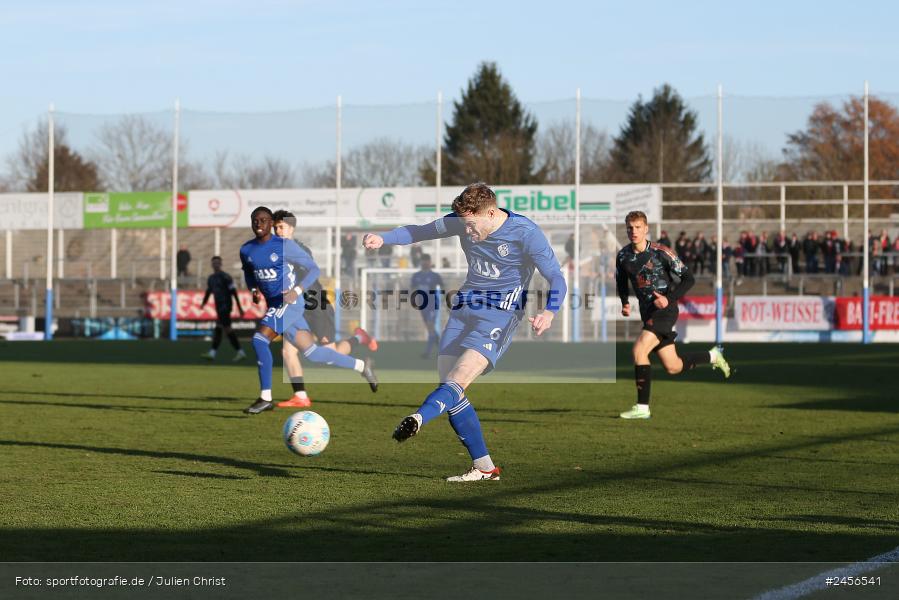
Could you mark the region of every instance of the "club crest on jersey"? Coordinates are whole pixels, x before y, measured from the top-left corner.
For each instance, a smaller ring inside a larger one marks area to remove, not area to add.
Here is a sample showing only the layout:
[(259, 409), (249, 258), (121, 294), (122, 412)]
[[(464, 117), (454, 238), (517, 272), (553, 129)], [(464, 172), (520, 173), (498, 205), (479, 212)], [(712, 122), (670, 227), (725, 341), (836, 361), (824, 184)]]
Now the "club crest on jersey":
[(278, 258), (278, 256), (277, 254), (273, 252), (269, 257), (272, 262), (276, 262)]
[(508, 256), (509, 254), (509, 248), (508, 244), (505, 244), (505, 243), (498, 246), (497, 249), (499, 256), (504, 257)]

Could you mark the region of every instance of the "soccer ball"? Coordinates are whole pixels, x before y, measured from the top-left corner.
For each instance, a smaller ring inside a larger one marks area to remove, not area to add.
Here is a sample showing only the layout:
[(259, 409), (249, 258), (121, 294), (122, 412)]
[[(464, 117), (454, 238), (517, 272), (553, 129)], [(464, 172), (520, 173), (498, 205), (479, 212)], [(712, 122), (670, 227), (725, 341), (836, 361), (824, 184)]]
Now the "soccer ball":
[(319, 454), (327, 447), (330, 437), (330, 432), (328, 424), (324, 418), (312, 411), (304, 411), (295, 413), (288, 418), (284, 425), (283, 432), (283, 437), (286, 445), (289, 450), (301, 456), (313, 456)]

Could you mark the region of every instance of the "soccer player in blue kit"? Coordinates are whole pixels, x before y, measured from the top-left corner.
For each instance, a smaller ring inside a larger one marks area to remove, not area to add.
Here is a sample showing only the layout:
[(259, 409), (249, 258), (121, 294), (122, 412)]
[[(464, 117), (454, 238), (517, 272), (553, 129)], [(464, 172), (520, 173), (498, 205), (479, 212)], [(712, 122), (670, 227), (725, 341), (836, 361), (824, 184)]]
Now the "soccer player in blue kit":
[(420, 310), (423, 323), (427, 332), (426, 348), (421, 358), (430, 358), (432, 347), (439, 342), (439, 335), (436, 330), (436, 322), (440, 301), (437, 295), (438, 288), (445, 291), (443, 280), (440, 275), (432, 270), (431, 257), (427, 254), (421, 254), (421, 270), (413, 274), (410, 284), (412, 294), (419, 296), (417, 302), (422, 302)]
[(545, 236), (538, 226), (524, 216), (499, 208), (493, 191), (484, 182), (468, 185), (452, 203), (452, 213), (426, 225), (400, 227), (382, 235), (369, 233), (362, 238), (365, 248), (376, 249), (385, 244), (408, 244), (425, 240), (458, 236), (468, 263), (467, 278), (457, 294), (441, 339), (438, 357), (439, 386), (429, 394), (417, 412), (402, 419), (392, 435), (399, 443), (417, 434), (423, 425), (446, 412), (452, 427), (468, 451), (473, 462), (472, 468), (462, 475), (447, 478), (452, 482), (498, 480), (501, 474), (488, 453), (477, 414), (464, 393), (478, 376), (493, 369), (508, 347), (524, 315), (528, 285), (536, 268), (550, 282), (550, 289), (545, 309), (529, 319), (532, 328), (538, 337), (550, 327), (556, 312), (560, 309), (567, 290), (559, 264)]
[[(272, 235), (273, 213), (268, 207), (259, 206), (251, 213), (251, 222), (255, 237), (241, 246), (240, 255), (246, 283), (252, 292), (254, 303), (258, 303), (262, 296), (266, 299), (267, 310), (252, 339), (259, 369), (260, 397), (243, 411), (248, 414), (257, 414), (274, 408), (271, 392), (273, 359), (270, 347), (271, 341), (279, 335), (299, 349), (309, 361), (357, 370), (369, 384), (373, 392), (377, 391), (378, 383), (369, 359), (364, 361), (317, 344), (304, 317), (303, 291), (318, 278), (320, 271), (313, 258), (293, 241)], [(296, 267), (306, 273), (300, 281), (296, 280)]]

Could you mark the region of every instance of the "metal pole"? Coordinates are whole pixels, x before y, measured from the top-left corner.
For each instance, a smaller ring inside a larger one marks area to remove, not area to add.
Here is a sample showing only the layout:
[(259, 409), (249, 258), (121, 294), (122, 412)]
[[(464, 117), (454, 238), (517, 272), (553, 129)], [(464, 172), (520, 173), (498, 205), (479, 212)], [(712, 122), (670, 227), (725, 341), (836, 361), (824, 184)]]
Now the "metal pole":
[(845, 240), (849, 239), (849, 218), (848, 214), (849, 202), (848, 204), (849, 197), (848, 188), (849, 188), (848, 184), (843, 184), (843, 239)]
[[(437, 108), (436, 113), (437, 117), (436, 128), (436, 144), (435, 193), (436, 218), (439, 219), (442, 213), (441, 206), (442, 164), (442, 91), (438, 91), (437, 98)], [(435, 265), (439, 268), (442, 267), (442, 239), (436, 239)]]
[(61, 227), (57, 232), (58, 237), (57, 242), (57, 269), (58, 277), (61, 279), (65, 277), (64, 264), (65, 260), (64, 243), (64, 231)]
[[(562, 308), (562, 313), (563, 323), (562, 321), (563, 342), (568, 343), (570, 340), (570, 325), (571, 301), (565, 302)], [(569, 285), (569, 270), (566, 268), (562, 270), (563, 277), (567, 287)]]
[(13, 271), (12, 250), (13, 246), (12, 241), (12, 230), (8, 229), (6, 231), (6, 244), (5, 263), (6, 279), (13, 279)]
[(221, 228), (217, 227), (214, 230), (214, 256), (221, 256)]
[(327, 226), (326, 229), (326, 267), (325, 271), (329, 277), (334, 277), (333, 266), (333, 252), (334, 250), (332, 244), (333, 234), (333, 230), (331, 226)]
[(114, 228), (109, 231), (111, 231), (110, 240), (110, 277), (113, 279), (117, 278), (117, 229)]
[(368, 305), (367, 290), (368, 268), (363, 268), (361, 271), (361, 276), (360, 283), (361, 287), (360, 308), (360, 328), (368, 330)]
[(781, 184), (780, 189), (780, 231), (785, 233), (786, 213), (786, 186)]
[(336, 171), (335, 175), (336, 183), (336, 244), (337, 266), (335, 276), (335, 298), (334, 302), (335, 316), (335, 329), (337, 337), (340, 338), (341, 326), (341, 301), (340, 303), (342, 261), (341, 250), (342, 246), (341, 205), (342, 171), (341, 143), (342, 131), (342, 97), (338, 94), (336, 110)]
[(172, 220), (171, 227), (172, 240), (171, 240), (170, 285), (170, 330), (169, 334), (170, 340), (174, 341), (178, 338), (177, 329), (177, 263), (176, 258), (178, 249), (177, 245), (178, 241), (177, 222), (178, 188), (179, 149), (180, 107), (180, 101), (176, 99), (174, 113), (173, 150), (171, 216)]
[(166, 230), (164, 227), (160, 229), (160, 250), (159, 267), (160, 271), (159, 280), (164, 281), (166, 277), (166, 251), (167, 245), (166, 236)]
[(608, 321), (606, 313), (607, 299), (607, 285), (606, 276), (608, 265), (608, 257), (603, 253), (600, 262), (601, 267), (600, 279), (601, 283), (600, 288), (600, 308), (601, 330), (601, 341), (604, 343), (608, 342)]
[(863, 320), (863, 329), (862, 340), (865, 345), (871, 342), (870, 318), (869, 261), (870, 246), (869, 237), (869, 150), (869, 91), (868, 82), (865, 80), (864, 87), (864, 192), (863, 242), (864, 246), (863, 255), (863, 306), (862, 310)]
[(576, 343), (580, 341), (580, 270), (580, 209), (581, 151), (581, 90), (577, 87), (576, 94), (576, 117), (575, 148), (575, 213), (573, 283), (573, 293), (569, 298), (569, 303), (574, 302), (572, 306), (573, 330), (573, 339)]
[(721, 345), (723, 341), (723, 320), (724, 316), (722, 274), (723, 269), (722, 262), (723, 230), (723, 102), (723, 89), (720, 83), (718, 87), (717, 110), (717, 123), (718, 127), (717, 138), (717, 203), (716, 226), (716, 311), (716, 344)]
[(55, 183), (55, 140), (54, 107), (52, 102), (49, 107), (48, 118), (48, 208), (47, 239), (46, 268), (45, 326), (44, 339), (48, 341), (53, 339), (52, 325), (53, 321), (53, 246)]

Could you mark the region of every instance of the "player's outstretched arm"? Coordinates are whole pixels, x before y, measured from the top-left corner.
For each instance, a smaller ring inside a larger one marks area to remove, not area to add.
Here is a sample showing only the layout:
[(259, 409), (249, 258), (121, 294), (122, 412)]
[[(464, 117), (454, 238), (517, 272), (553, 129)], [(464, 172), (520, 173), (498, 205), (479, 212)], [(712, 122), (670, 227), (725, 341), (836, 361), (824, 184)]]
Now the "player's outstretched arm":
[(464, 224), (461, 219), (451, 212), (450, 214), (425, 225), (408, 225), (399, 227), (382, 235), (370, 233), (363, 236), (363, 246), (368, 249), (376, 249), (384, 245), (407, 245), (417, 242), (456, 236), (464, 231)]
[(290, 303), (294, 302), (302, 295), (303, 291), (309, 288), (316, 280), (320, 275), (320, 270), (311, 255), (292, 240), (285, 240), (284, 249), (285, 255), (285, 259), (290, 263), (301, 268), (305, 273), (303, 279), (299, 281), (293, 289), (284, 291), (284, 301)]
[(540, 273), (548, 282), (550, 287), (546, 305), (543, 311), (528, 319), (537, 337), (550, 328), (556, 312), (561, 308), (568, 291), (560, 266), (548, 241), (540, 229), (535, 228), (525, 240), (525, 249)]
[(363, 247), (367, 249), (378, 249), (384, 245), (383, 237), (377, 234), (371, 233), (366, 233), (363, 237)]
[(542, 230), (534, 228), (525, 239), (525, 249), (540, 273), (548, 282), (550, 287), (544, 312), (556, 313), (562, 307), (568, 290), (558, 261)]

